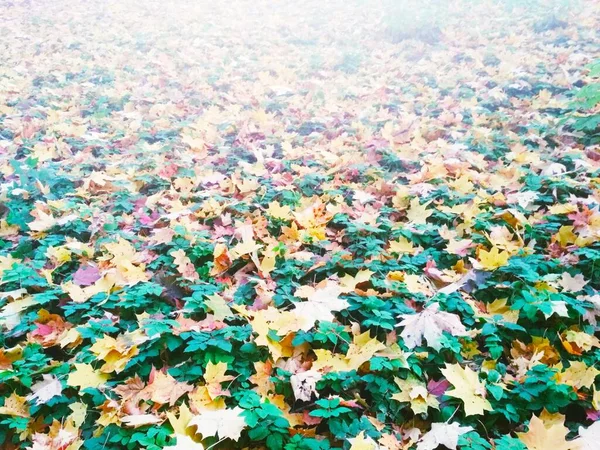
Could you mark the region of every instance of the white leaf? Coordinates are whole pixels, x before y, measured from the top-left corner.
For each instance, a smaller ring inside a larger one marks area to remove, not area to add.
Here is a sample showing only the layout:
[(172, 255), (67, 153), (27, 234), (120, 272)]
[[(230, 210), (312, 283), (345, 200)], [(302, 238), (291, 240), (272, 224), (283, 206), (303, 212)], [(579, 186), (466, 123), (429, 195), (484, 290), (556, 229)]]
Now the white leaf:
[(347, 301), (339, 298), (339, 296), (342, 292), (342, 288), (335, 282), (328, 280), (323, 287), (318, 287), (315, 289), (308, 287), (304, 287), (304, 293), (307, 294), (308, 301), (295, 303), (294, 313), (305, 319), (305, 324), (302, 329), (307, 332), (313, 327), (316, 321), (327, 321), (332, 322), (335, 318), (332, 312), (346, 309), (349, 305)]
[(580, 426), (579, 429), (579, 433), (580, 439), (576, 440), (580, 445), (579, 450), (597, 450), (600, 442), (600, 421), (596, 421), (590, 426), (586, 429)]
[(457, 315), (439, 310), (439, 303), (433, 303), (422, 311), (416, 314), (410, 314), (400, 315), (403, 319), (399, 326), (405, 327), (401, 334), (407, 347), (411, 349), (421, 345), (424, 337), (429, 346), (439, 351), (441, 348), (441, 337), (444, 330), (455, 336), (462, 336), (467, 335), (467, 331)]
[(458, 440), (461, 435), (473, 430), (471, 426), (462, 427), (455, 423), (450, 424), (444, 423), (433, 423), (430, 431), (424, 435), (417, 445), (417, 450), (435, 450), (441, 445), (453, 450), (457, 449)]
[(310, 370), (308, 371), (302, 372), (292, 375), (290, 379), (291, 384), (296, 400), (309, 401), (311, 400), (313, 393), (316, 397), (320, 397), (316, 389), (316, 384), (322, 377), (321, 373), (314, 370)]
[(236, 407), (232, 409), (214, 410), (203, 411), (199, 414), (191, 419), (188, 426), (197, 426), (197, 433), (199, 433), (205, 438), (209, 436), (217, 436), (221, 439), (228, 438), (236, 441), (240, 438), (242, 430), (247, 426), (244, 418), (241, 414), (243, 409)]
[(52, 375), (42, 374), (43, 380), (34, 384), (31, 388), (33, 393), (26, 397), (28, 401), (35, 400), (37, 405), (47, 403), (52, 398), (56, 396), (60, 396), (62, 392), (62, 386), (59, 380)]
[(175, 446), (165, 447), (166, 449), (171, 450), (204, 450), (204, 446), (200, 443), (194, 442), (189, 436), (178, 434), (175, 435), (177, 442)]
[(128, 426), (133, 427), (137, 427), (145, 425), (154, 424), (162, 422), (160, 418), (151, 414), (138, 414), (134, 415), (126, 415), (121, 418), (121, 422)]

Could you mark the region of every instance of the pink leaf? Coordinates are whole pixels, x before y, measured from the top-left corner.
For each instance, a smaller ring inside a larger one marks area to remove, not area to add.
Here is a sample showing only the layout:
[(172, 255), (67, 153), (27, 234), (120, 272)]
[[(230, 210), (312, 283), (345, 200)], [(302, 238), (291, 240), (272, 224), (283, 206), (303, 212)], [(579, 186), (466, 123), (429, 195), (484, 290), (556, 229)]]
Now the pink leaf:
[(88, 286), (94, 284), (97, 280), (101, 278), (100, 272), (98, 271), (97, 267), (89, 265), (80, 266), (78, 270), (74, 273), (73, 278), (73, 282), (78, 285), (83, 286)]

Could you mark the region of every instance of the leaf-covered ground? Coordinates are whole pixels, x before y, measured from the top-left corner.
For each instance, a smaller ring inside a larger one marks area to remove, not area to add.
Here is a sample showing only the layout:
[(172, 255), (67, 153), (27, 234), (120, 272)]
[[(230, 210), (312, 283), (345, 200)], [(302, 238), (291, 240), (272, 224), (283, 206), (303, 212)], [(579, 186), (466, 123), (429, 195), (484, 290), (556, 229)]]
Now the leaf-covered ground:
[(575, 92), (590, 81), (585, 66), (600, 55), (600, 17), (596, 1), (577, 1), (554, 17), (514, 1), (467, 1), (440, 3), (437, 10), (406, 9), (403, 17), (390, 17), (385, 4), (355, 1), (307, 2), (230, 1), (4, 1), (0, 27), (0, 443), (3, 450), (148, 449), (403, 449), (594, 450), (600, 446), (600, 345), (597, 322), (600, 311), (600, 152), (563, 123)]

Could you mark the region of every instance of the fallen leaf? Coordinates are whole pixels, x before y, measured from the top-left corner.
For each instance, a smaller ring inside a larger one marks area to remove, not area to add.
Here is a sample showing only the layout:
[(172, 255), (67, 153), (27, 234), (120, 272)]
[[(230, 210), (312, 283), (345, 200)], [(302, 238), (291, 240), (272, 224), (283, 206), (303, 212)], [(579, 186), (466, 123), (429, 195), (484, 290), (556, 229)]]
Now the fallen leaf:
[(146, 397), (158, 404), (168, 404), (172, 407), (178, 399), (186, 393), (193, 391), (193, 386), (183, 382), (179, 382), (168, 373), (164, 373), (153, 368), (150, 377), (151, 381), (144, 389), (141, 395)]
[(597, 450), (600, 443), (600, 421), (596, 421), (591, 425), (589, 427), (585, 428), (581, 426), (579, 428), (579, 437), (576, 441), (579, 445), (576, 450)]
[(19, 396), (14, 391), (10, 396), (6, 397), (4, 401), (4, 405), (0, 407), (0, 415), (6, 415), (26, 418), (30, 417), (29, 404), (28, 406), (26, 397)]
[(361, 431), (356, 437), (348, 439), (351, 445), (349, 450), (378, 450), (379, 448), (378, 444), (369, 436), (365, 436), (365, 432)]
[(236, 408), (211, 411), (203, 411), (198, 415), (194, 416), (188, 425), (197, 427), (197, 433), (201, 434), (204, 438), (212, 436), (216, 436), (221, 439), (228, 438), (236, 441), (241, 437), (241, 433), (247, 426), (244, 418), (242, 414), (244, 410), (238, 407), (234, 407)]
[(522, 432), (516, 434), (519, 438), (526, 446), (528, 450), (577, 450), (579, 447), (579, 443), (577, 440), (573, 441), (567, 441), (566, 437), (569, 432), (568, 428), (564, 426), (564, 416), (560, 416), (558, 420), (554, 419), (546, 422), (539, 417), (533, 415), (529, 423), (527, 433)]
[(481, 249), (479, 252), (479, 258), (478, 265), (481, 269), (490, 271), (495, 270), (499, 268), (508, 264), (508, 260), (511, 255), (506, 251), (501, 251), (495, 246), (489, 251)]
[(75, 363), (74, 366), (75, 370), (70, 373), (67, 380), (67, 384), (70, 386), (80, 387), (81, 389), (92, 388), (97, 388), (103, 385), (109, 379), (109, 375), (96, 370), (89, 364)]
[(455, 389), (445, 392), (445, 395), (461, 399), (464, 404), (465, 416), (484, 414), (484, 411), (493, 411), (492, 406), (486, 398), (486, 391), (485, 384), (479, 380), (478, 374), (467, 367), (464, 368), (458, 364), (446, 364), (446, 368), (440, 370), (444, 376), (452, 385)]
[(46, 403), (55, 396), (60, 396), (62, 393), (62, 384), (55, 376), (48, 374), (43, 374), (42, 376), (43, 380), (33, 384), (31, 388), (33, 393), (26, 397), (28, 401), (35, 400), (37, 406), (38, 405)]
[(316, 389), (316, 384), (322, 377), (320, 372), (313, 370), (301, 372), (291, 375), (290, 380), (295, 399), (309, 402), (314, 397), (318, 398), (319, 395)]
[(467, 331), (457, 315), (439, 310), (439, 303), (433, 303), (419, 313), (401, 315), (402, 320), (398, 325), (404, 328), (400, 335), (403, 339), (406, 346), (410, 349), (421, 346), (424, 337), (429, 346), (439, 351), (441, 348), (441, 339), (444, 331), (456, 336), (463, 336), (467, 334)]
[(469, 426), (465, 426), (463, 427), (456, 423), (432, 423), (431, 430), (424, 434), (422, 438), (418, 441), (417, 450), (436, 450), (442, 445), (451, 450), (457, 450), (458, 440), (460, 436), (473, 430), (473, 428)]

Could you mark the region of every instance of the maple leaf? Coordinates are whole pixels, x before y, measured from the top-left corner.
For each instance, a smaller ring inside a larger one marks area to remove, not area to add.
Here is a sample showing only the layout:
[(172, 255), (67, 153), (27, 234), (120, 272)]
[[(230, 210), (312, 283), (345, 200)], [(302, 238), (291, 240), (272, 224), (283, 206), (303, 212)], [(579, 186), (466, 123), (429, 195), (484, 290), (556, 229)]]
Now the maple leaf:
[(421, 205), (418, 198), (416, 197), (410, 201), (410, 208), (407, 212), (407, 218), (409, 222), (416, 224), (426, 224), (429, 217), (433, 214), (434, 210), (428, 210), (427, 207), (432, 201), (431, 200)]
[(55, 396), (60, 396), (62, 392), (62, 384), (55, 376), (48, 374), (43, 374), (42, 376), (43, 380), (32, 385), (31, 388), (33, 393), (26, 397), (28, 401), (35, 400), (37, 406), (38, 405), (46, 403)]
[(4, 326), (9, 330), (11, 330), (17, 326), (21, 321), (21, 313), (29, 307), (36, 304), (35, 299), (31, 296), (27, 295), (22, 298), (16, 299), (2, 308), (0, 311), (0, 325)]
[(491, 405), (485, 397), (486, 391), (484, 383), (480, 381), (478, 375), (468, 367), (462, 368), (459, 364), (447, 365), (441, 371), (444, 376), (452, 385), (454, 389), (450, 391), (446, 391), (445, 395), (461, 399), (464, 403), (465, 415), (469, 415), (482, 414), (486, 411), (493, 411)]
[(375, 338), (370, 338), (370, 332), (368, 331), (358, 335), (354, 335), (352, 344), (350, 344), (346, 355), (342, 356), (335, 354), (328, 350), (322, 349), (314, 349), (313, 352), (317, 355), (317, 360), (313, 362), (312, 369), (317, 370), (322, 370), (324, 369), (336, 371), (341, 371), (358, 370), (363, 364), (371, 359), (374, 355), (383, 350), (386, 350), (386, 346)]
[(557, 450), (577, 450), (579, 447), (579, 441), (566, 441), (566, 437), (569, 432), (568, 428), (564, 426), (564, 416), (557, 414), (553, 416), (549, 414), (544, 410), (539, 417), (533, 415), (529, 422), (528, 431), (525, 433), (516, 433), (520, 440), (526, 445), (528, 450), (546, 450), (550, 449)]
[(221, 362), (214, 364), (212, 362), (208, 362), (204, 375), (204, 378), (209, 395), (213, 399), (219, 396), (228, 396), (230, 395), (229, 391), (222, 388), (221, 383), (231, 381), (235, 379), (235, 377), (231, 375), (225, 375), (225, 373), (228, 369), (227, 363)]
[(263, 246), (259, 244), (251, 238), (247, 238), (237, 244), (229, 250), (229, 254), (232, 260), (238, 259), (242, 256), (250, 254), (262, 248)]
[(580, 426), (579, 429), (579, 436), (581, 438), (576, 441), (579, 445), (578, 450), (597, 450), (600, 442), (600, 421), (597, 421), (591, 425), (587, 428)]
[(570, 354), (577, 355), (581, 355), (585, 352), (589, 351), (593, 348), (600, 348), (600, 340), (593, 335), (580, 331), (575, 328), (571, 328), (560, 335), (561, 342), (563, 346)]
[(570, 385), (578, 389), (585, 387), (590, 388), (594, 382), (596, 377), (600, 374), (600, 370), (593, 366), (588, 367), (583, 361), (572, 361), (569, 367), (557, 375), (557, 380), (561, 383)]
[(200, 443), (195, 442), (191, 437), (184, 435), (178, 434), (173, 435), (176, 439), (176, 445), (174, 446), (164, 447), (170, 450), (205, 450), (205, 447)]
[(563, 291), (568, 292), (579, 292), (589, 283), (584, 278), (583, 274), (576, 274), (575, 276), (571, 276), (568, 272), (564, 272), (561, 278), (558, 283), (562, 287)]
[(430, 431), (425, 434), (419, 441), (417, 445), (417, 450), (436, 450), (442, 445), (451, 450), (455, 450), (458, 444), (458, 440), (460, 436), (473, 430), (473, 428), (469, 426), (463, 427), (456, 423), (433, 423)]
[(386, 346), (375, 338), (370, 338), (370, 331), (368, 330), (363, 333), (353, 336), (353, 344), (350, 344), (345, 358), (348, 360), (349, 367), (356, 370), (363, 364), (371, 359), (375, 353), (386, 349)]
[(477, 263), (480, 268), (486, 270), (491, 271), (508, 264), (508, 259), (510, 255), (507, 251), (501, 251), (495, 246), (489, 251), (481, 249), (479, 252), (479, 261), (475, 263)]
[(82, 389), (91, 388), (97, 388), (104, 384), (109, 379), (109, 375), (96, 370), (89, 364), (74, 363), (75, 370), (70, 373), (66, 383), (70, 386), (77, 386)]
[(306, 324), (301, 328), (305, 331), (310, 330), (314, 325), (316, 321), (334, 321), (335, 317), (332, 312), (346, 309), (349, 305), (348, 301), (338, 298), (342, 291), (341, 287), (336, 283), (330, 280), (326, 280), (315, 287), (304, 286), (297, 290), (294, 295), (301, 297), (307, 298), (307, 302), (299, 302), (294, 304), (294, 313), (306, 320)]
[(185, 436), (188, 434), (187, 430), (189, 427), (189, 423), (193, 417), (193, 415), (190, 410), (186, 403), (182, 403), (179, 409), (179, 413), (177, 417), (172, 411), (167, 411), (166, 414), (170, 424), (174, 431), (176, 435), (181, 436)]
[(199, 279), (199, 276), (195, 269), (195, 268), (190, 259), (185, 253), (185, 251), (181, 249), (169, 253), (174, 258), (174, 262), (177, 267), (178, 272), (182, 275), (182, 277), (189, 281), (195, 281)]
[(31, 215), (36, 219), (28, 223), (29, 228), (34, 231), (45, 231), (51, 228), (59, 222), (51, 213), (47, 213), (43, 208), (47, 206), (42, 203), (36, 203), (36, 209), (31, 211)]
[(203, 411), (198, 415), (194, 416), (189, 423), (189, 426), (197, 426), (197, 433), (201, 434), (204, 438), (212, 436), (217, 436), (221, 439), (228, 438), (237, 441), (240, 437), (242, 432), (247, 426), (244, 418), (241, 414), (245, 411), (237, 406), (236, 408), (210, 411)]
[(73, 412), (68, 416), (68, 420), (72, 421), (75, 428), (80, 428), (85, 420), (87, 412), (87, 404), (80, 402), (76, 402), (78, 403), (73, 403), (69, 405), (69, 409)]
[(406, 402), (410, 403), (411, 408), (415, 414), (426, 414), (429, 407), (439, 409), (439, 403), (435, 397), (429, 393), (424, 382), (421, 381), (414, 377), (410, 377), (405, 380), (399, 378), (395, 378), (395, 383), (401, 390), (401, 392), (392, 395), (392, 399), (401, 402)]
[(292, 218), (291, 213), (291, 208), (287, 205), (281, 206), (279, 202), (273, 201), (269, 203), (266, 213), (272, 217), (283, 220), (289, 220)]
[(292, 375), (290, 378), (290, 382), (294, 393), (294, 397), (298, 400), (309, 402), (315, 395), (318, 399), (319, 395), (316, 389), (316, 384), (322, 377), (321, 373), (314, 370), (310, 370), (308, 371), (300, 372)]
[(379, 448), (378, 444), (369, 436), (365, 436), (365, 433), (363, 429), (357, 436), (353, 438), (349, 438), (348, 441), (351, 445), (349, 450), (378, 450)]
[(172, 407), (178, 399), (184, 394), (193, 390), (193, 386), (183, 382), (179, 382), (168, 373), (164, 373), (153, 368), (150, 377), (150, 383), (146, 386), (142, 392), (142, 395), (159, 404), (168, 404)]
[(14, 391), (11, 395), (4, 400), (4, 406), (0, 406), (0, 415), (6, 415), (26, 418), (30, 417), (29, 404), (28, 406), (26, 397), (19, 396)]
[(135, 428), (142, 426), (160, 423), (163, 421), (160, 418), (152, 414), (134, 414), (132, 415), (126, 415), (121, 418), (121, 422), (127, 426)]
[(222, 243), (216, 243), (213, 253), (213, 267), (211, 268), (210, 275), (215, 276), (224, 272), (230, 267), (231, 263), (230, 256), (228, 252), (228, 248)]
[(104, 360), (105, 364), (99, 370), (105, 373), (117, 372), (118, 373), (122, 372), (129, 361), (140, 352), (132, 342), (127, 343), (124, 337), (120, 336), (116, 339), (108, 335), (104, 335), (103, 339), (98, 339), (90, 348), (91, 352), (95, 353), (98, 358)]
[(67, 424), (63, 425), (55, 419), (50, 426), (47, 435), (40, 432), (34, 433), (32, 439), (33, 447), (27, 447), (27, 450), (72, 450), (80, 448), (84, 443), (78, 439), (77, 431), (75, 430)]
[(357, 285), (365, 282), (369, 281), (374, 272), (367, 270), (359, 270), (355, 276), (352, 276), (346, 273), (340, 280), (340, 287), (342, 293), (349, 293), (354, 291)]
[(73, 282), (80, 286), (88, 286), (92, 285), (101, 278), (101, 274), (96, 266), (88, 265), (82, 265), (73, 275)]
[(226, 318), (230, 317), (234, 315), (228, 304), (223, 297), (217, 294), (207, 295), (207, 299), (204, 303), (213, 313), (215, 320), (222, 321)]
[(413, 243), (403, 236), (400, 236), (397, 240), (389, 242), (389, 251), (400, 255), (407, 254), (411, 255), (416, 254), (418, 250), (422, 250), (422, 248), (415, 248)]
[(441, 348), (441, 340), (444, 331), (456, 336), (463, 336), (467, 335), (467, 331), (457, 315), (439, 310), (439, 303), (433, 303), (419, 313), (401, 315), (402, 321), (397, 325), (405, 328), (400, 335), (403, 339), (406, 346), (411, 349), (421, 345), (424, 337), (429, 346), (439, 351)]

